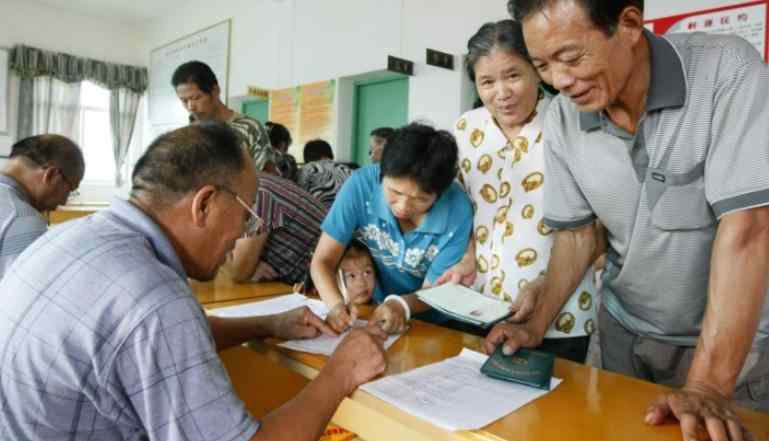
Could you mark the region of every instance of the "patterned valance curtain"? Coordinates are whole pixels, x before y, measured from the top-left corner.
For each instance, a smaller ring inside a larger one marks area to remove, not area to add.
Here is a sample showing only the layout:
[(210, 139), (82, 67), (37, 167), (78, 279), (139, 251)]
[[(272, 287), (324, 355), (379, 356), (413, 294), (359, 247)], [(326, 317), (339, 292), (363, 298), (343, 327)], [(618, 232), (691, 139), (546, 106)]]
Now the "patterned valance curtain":
[(44, 76), (51, 77), (67, 83), (81, 82), (87, 80), (98, 84), (110, 90), (127, 89), (141, 95), (146, 91), (148, 84), (148, 73), (146, 68), (136, 66), (117, 64), (85, 58), (77, 57), (69, 54), (53, 52), (22, 45), (17, 45), (12, 48), (10, 56), (10, 69), (23, 79)]

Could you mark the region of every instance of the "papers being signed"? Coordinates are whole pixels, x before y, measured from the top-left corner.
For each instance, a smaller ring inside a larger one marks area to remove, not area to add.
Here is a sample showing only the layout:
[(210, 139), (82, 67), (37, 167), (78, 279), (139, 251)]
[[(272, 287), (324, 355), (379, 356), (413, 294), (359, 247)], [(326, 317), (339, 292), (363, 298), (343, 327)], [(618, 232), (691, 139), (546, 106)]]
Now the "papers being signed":
[[(479, 429), (550, 392), (488, 377), (481, 373), (480, 369), (488, 356), (464, 348), (458, 356), (397, 375), (388, 376), (376, 381), (360, 386), (363, 390), (403, 410), (428, 421), (437, 426), (450, 431)], [(551, 382), (551, 390), (556, 388), (562, 380), (553, 378)]]

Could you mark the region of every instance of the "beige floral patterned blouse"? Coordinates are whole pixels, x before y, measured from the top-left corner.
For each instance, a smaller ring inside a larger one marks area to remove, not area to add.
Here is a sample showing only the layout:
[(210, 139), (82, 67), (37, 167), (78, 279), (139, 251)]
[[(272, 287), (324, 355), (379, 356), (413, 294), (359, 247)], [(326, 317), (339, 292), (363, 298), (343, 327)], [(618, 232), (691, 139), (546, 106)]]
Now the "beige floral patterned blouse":
[[(536, 114), (513, 140), (508, 141), (487, 109), (482, 107), (466, 113), (457, 121), (454, 132), (459, 146), (460, 168), (460, 180), (475, 206), (474, 226), (478, 276), (474, 288), (483, 294), (511, 302), (517, 297), (519, 289), (545, 271), (552, 246), (552, 231), (543, 224), (543, 185), (545, 179), (542, 124), (550, 98), (546, 97), (539, 101)], [(583, 336), (593, 332), (595, 325), (595, 287), (591, 268), (547, 332), (545, 338), (557, 338)]]

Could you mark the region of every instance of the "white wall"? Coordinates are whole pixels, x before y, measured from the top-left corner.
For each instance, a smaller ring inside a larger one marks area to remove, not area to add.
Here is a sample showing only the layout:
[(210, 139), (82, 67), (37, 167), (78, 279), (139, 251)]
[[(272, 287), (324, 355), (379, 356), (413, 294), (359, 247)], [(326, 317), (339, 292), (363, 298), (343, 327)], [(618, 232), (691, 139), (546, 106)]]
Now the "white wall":
[[(77, 14), (40, 4), (32, 0), (0, 0), (0, 46), (10, 47), (16, 44), (23, 44), (49, 50), (68, 53), (79, 56), (118, 63), (146, 66), (148, 49), (144, 36), (144, 30), (134, 24), (128, 24), (116, 19), (106, 19)], [(18, 78), (12, 77), (9, 93), (10, 109), (9, 134), (0, 136), (0, 151), (7, 151), (16, 139), (16, 129), (18, 98)], [(141, 119), (137, 120), (138, 126), (134, 136), (134, 146), (139, 147), (145, 142), (142, 138)], [(102, 189), (102, 194), (113, 190)], [(95, 196), (103, 199), (103, 194)], [(86, 199), (92, 198), (84, 193)]]
[(645, 5), (645, 15), (647, 19), (653, 19), (690, 12), (694, 10), (700, 10), (720, 7), (747, 2), (749, 0), (646, 0)]

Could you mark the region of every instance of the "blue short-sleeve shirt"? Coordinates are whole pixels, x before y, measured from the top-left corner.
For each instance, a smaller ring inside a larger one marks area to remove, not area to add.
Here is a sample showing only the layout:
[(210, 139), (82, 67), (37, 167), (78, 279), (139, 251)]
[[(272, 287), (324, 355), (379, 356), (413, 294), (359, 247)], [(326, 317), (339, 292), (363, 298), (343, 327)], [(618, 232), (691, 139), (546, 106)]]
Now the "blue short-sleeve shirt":
[(403, 234), (385, 199), (380, 179), (380, 166), (372, 165), (358, 170), (345, 182), (321, 227), (323, 231), (342, 244), (347, 245), (351, 239), (357, 238), (367, 245), (371, 253), (377, 269), (379, 282), (374, 294), (375, 301), (381, 302), (387, 294), (405, 295), (420, 289), (425, 280), (432, 283), (453, 265), (459, 261), (465, 252), (472, 228), (472, 206), (467, 196), (458, 184), (454, 183), (437, 199), (418, 228)]

